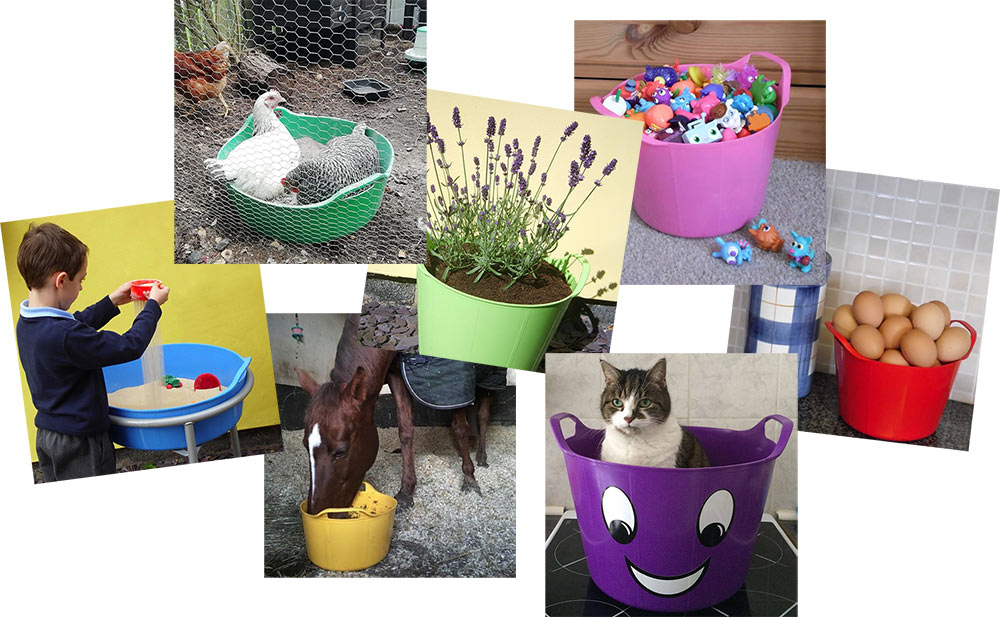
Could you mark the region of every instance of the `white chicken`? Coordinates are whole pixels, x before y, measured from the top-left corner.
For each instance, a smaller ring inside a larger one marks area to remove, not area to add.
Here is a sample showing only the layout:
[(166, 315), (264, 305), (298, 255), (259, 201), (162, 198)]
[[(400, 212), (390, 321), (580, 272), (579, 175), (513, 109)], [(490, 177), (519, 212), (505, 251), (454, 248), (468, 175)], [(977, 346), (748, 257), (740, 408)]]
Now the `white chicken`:
[(289, 171), (297, 165), (300, 159), (300, 148), (273, 110), (285, 100), (278, 91), (272, 89), (258, 97), (253, 107), (253, 135), (231, 151), (226, 159), (208, 159), (204, 161), (209, 176), (214, 179), (227, 181), (244, 193), (264, 201), (271, 201), (281, 196), (284, 191), (282, 180)]

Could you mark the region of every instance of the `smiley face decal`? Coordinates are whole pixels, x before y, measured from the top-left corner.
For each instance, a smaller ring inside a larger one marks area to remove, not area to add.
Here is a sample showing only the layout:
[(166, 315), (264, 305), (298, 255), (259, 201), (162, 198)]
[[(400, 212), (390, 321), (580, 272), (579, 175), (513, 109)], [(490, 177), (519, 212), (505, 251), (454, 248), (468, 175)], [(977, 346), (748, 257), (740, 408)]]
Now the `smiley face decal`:
[[(695, 527), (692, 531), (703, 546), (709, 549), (719, 545), (726, 537), (733, 519), (734, 507), (733, 495), (727, 490), (721, 489), (711, 494), (701, 507)], [(646, 591), (659, 597), (677, 597), (694, 589), (708, 571), (711, 557), (707, 557), (700, 565), (685, 573), (673, 575), (647, 572), (624, 555), (625, 566), (635, 582)], [(629, 545), (637, 536), (639, 525), (635, 510), (629, 497), (619, 487), (611, 486), (606, 488), (602, 496), (602, 514), (607, 531), (613, 540), (623, 545)]]

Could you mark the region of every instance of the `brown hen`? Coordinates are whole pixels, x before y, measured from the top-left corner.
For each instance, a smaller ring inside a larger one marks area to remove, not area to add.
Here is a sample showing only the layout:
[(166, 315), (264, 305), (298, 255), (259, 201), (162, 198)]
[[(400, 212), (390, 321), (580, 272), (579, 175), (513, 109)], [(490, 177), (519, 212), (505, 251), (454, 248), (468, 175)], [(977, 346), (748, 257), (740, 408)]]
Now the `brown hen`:
[(196, 103), (217, 97), (225, 107), (224, 117), (229, 114), (229, 107), (221, 94), (227, 83), (227, 74), (229, 67), (230, 46), (223, 40), (210, 50), (195, 52), (179, 52), (175, 50), (175, 88), (192, 106), (192, 113)]

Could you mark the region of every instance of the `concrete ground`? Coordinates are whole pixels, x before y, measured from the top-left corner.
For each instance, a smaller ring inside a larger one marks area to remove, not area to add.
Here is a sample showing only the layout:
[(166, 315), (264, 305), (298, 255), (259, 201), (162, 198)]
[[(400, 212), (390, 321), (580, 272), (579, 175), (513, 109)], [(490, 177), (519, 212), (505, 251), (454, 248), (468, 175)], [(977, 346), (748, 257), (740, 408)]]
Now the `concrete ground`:
[[(265, 457), (265, 577), (515, 577), (516, 567), (515, 427), (490, 423), (487, 433), (488, 467), (477, 467), (475, 472), (482, 494), (460, 492), (462, 481), (461, 461), (449, 427), (415, 427), (414, 448), (417, 485), (412, 509), (397, 509), (389, 553), (381, 563), (360, 572), (333, 572), (322, 570), (309, 561), (306, 552), (299, 506), (308, 493), (309, 463), (300, 430), (283, 430), (284, 450)], [(400, 487), (401, 459), (397, 428), (379, 428), (380, 450), (365, 479), (381, 492), (394, 495)]]
[[(119, 447), (116, 451), (116, 472), (121, 473), (187, 464), (187, 456), (171, 451), (153, 451)], [(279, 425), (259, 428), (238, 430), (242, 457), (279, 451), (282, 447), (282, 437)], [(199, 463), (229, 458), (233, 457), (229, 432), (200, 446), (198, 456)], [(37, 463), (32, 463), (35, 484), (42, 482), (41, 472)]]

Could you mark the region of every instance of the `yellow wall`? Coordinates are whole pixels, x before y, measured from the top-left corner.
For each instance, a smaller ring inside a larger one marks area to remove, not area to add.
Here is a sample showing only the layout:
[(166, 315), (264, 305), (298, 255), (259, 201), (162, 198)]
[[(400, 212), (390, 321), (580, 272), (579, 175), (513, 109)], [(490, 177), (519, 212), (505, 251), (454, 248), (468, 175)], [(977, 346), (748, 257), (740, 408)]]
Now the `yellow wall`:
[[(245, 402), (239, 429), (274, 425), (279, 423), (265, 311), (258, 265), (174, 265), (173, 260), (173, 202), (150, 204), (9, 222), (1, 225), (12, 312), (16, 324), (20, 302), (27, 298), (27, 289), (17, 269), (15, 253), (30, 222), (51, 222), (66, 228), (90, 247), (88, 273), (81, 294), (70, 311), (80, 310), (94, 303), (126, 281), (144, 278), (161, 279), (171, 290), (160, 321), (162, 343), (188, 342), (218, 345), (253, 358), (251, 365), (256, 384)], [(21, 375), (32, 456), (35, 461), (35, 411), (22, 369)], [(121, 333), (130, 328), (134, 313), (132, 305), (127, 303), (106, 328)]]
[[(554, 257), (566, 252), (578, 253), (586, 247), (595, 252), (585, 258), (592, 264), (592, 274), (604, 269), (604, 278), (586, 287), (581, 296), (594, 298), (598, 289), (620, 281), (642, 130), (641, 122), (623, 123), (620, 119), (444, 92), (428, 90), (427, 107), (432, 120), (445, 142), (452, 170), (461, 173), (461, 161), (456, 128), (452, 123), (452, 110), (457, 105), (461, 112), (468, 164), (471, 171), (473, 155), (483, 157), (486, 119), (491, 116), (508, 118), (505, 144), (517, 136), (524, 151), (528, 152), (536, 135), (541, 135), (542, 141), (538, 159), (540, 169), (535, 177), (544, 170), (565, 127), (573, 121), (579, 122), (579, 128), (562, 146), (550, 171), (546, 192), (556, 201), (564, 195), (570, 162), (579, 156), (580, 139), (589, 133), (598, 156), (586, 179), (574, 193), (568, 205), (576, 208), (583, 190), (589, 191), (605, 164), (612, 158), (618, 158), (617, 168), (594, 193), (570, 224), (570, 231), (561, 239)], [(415, 277), (413, 265), (371, 265), (369, 271), (392, 276)], [(600, 296), (604, 300), (617, 300), (617, 288)]]

